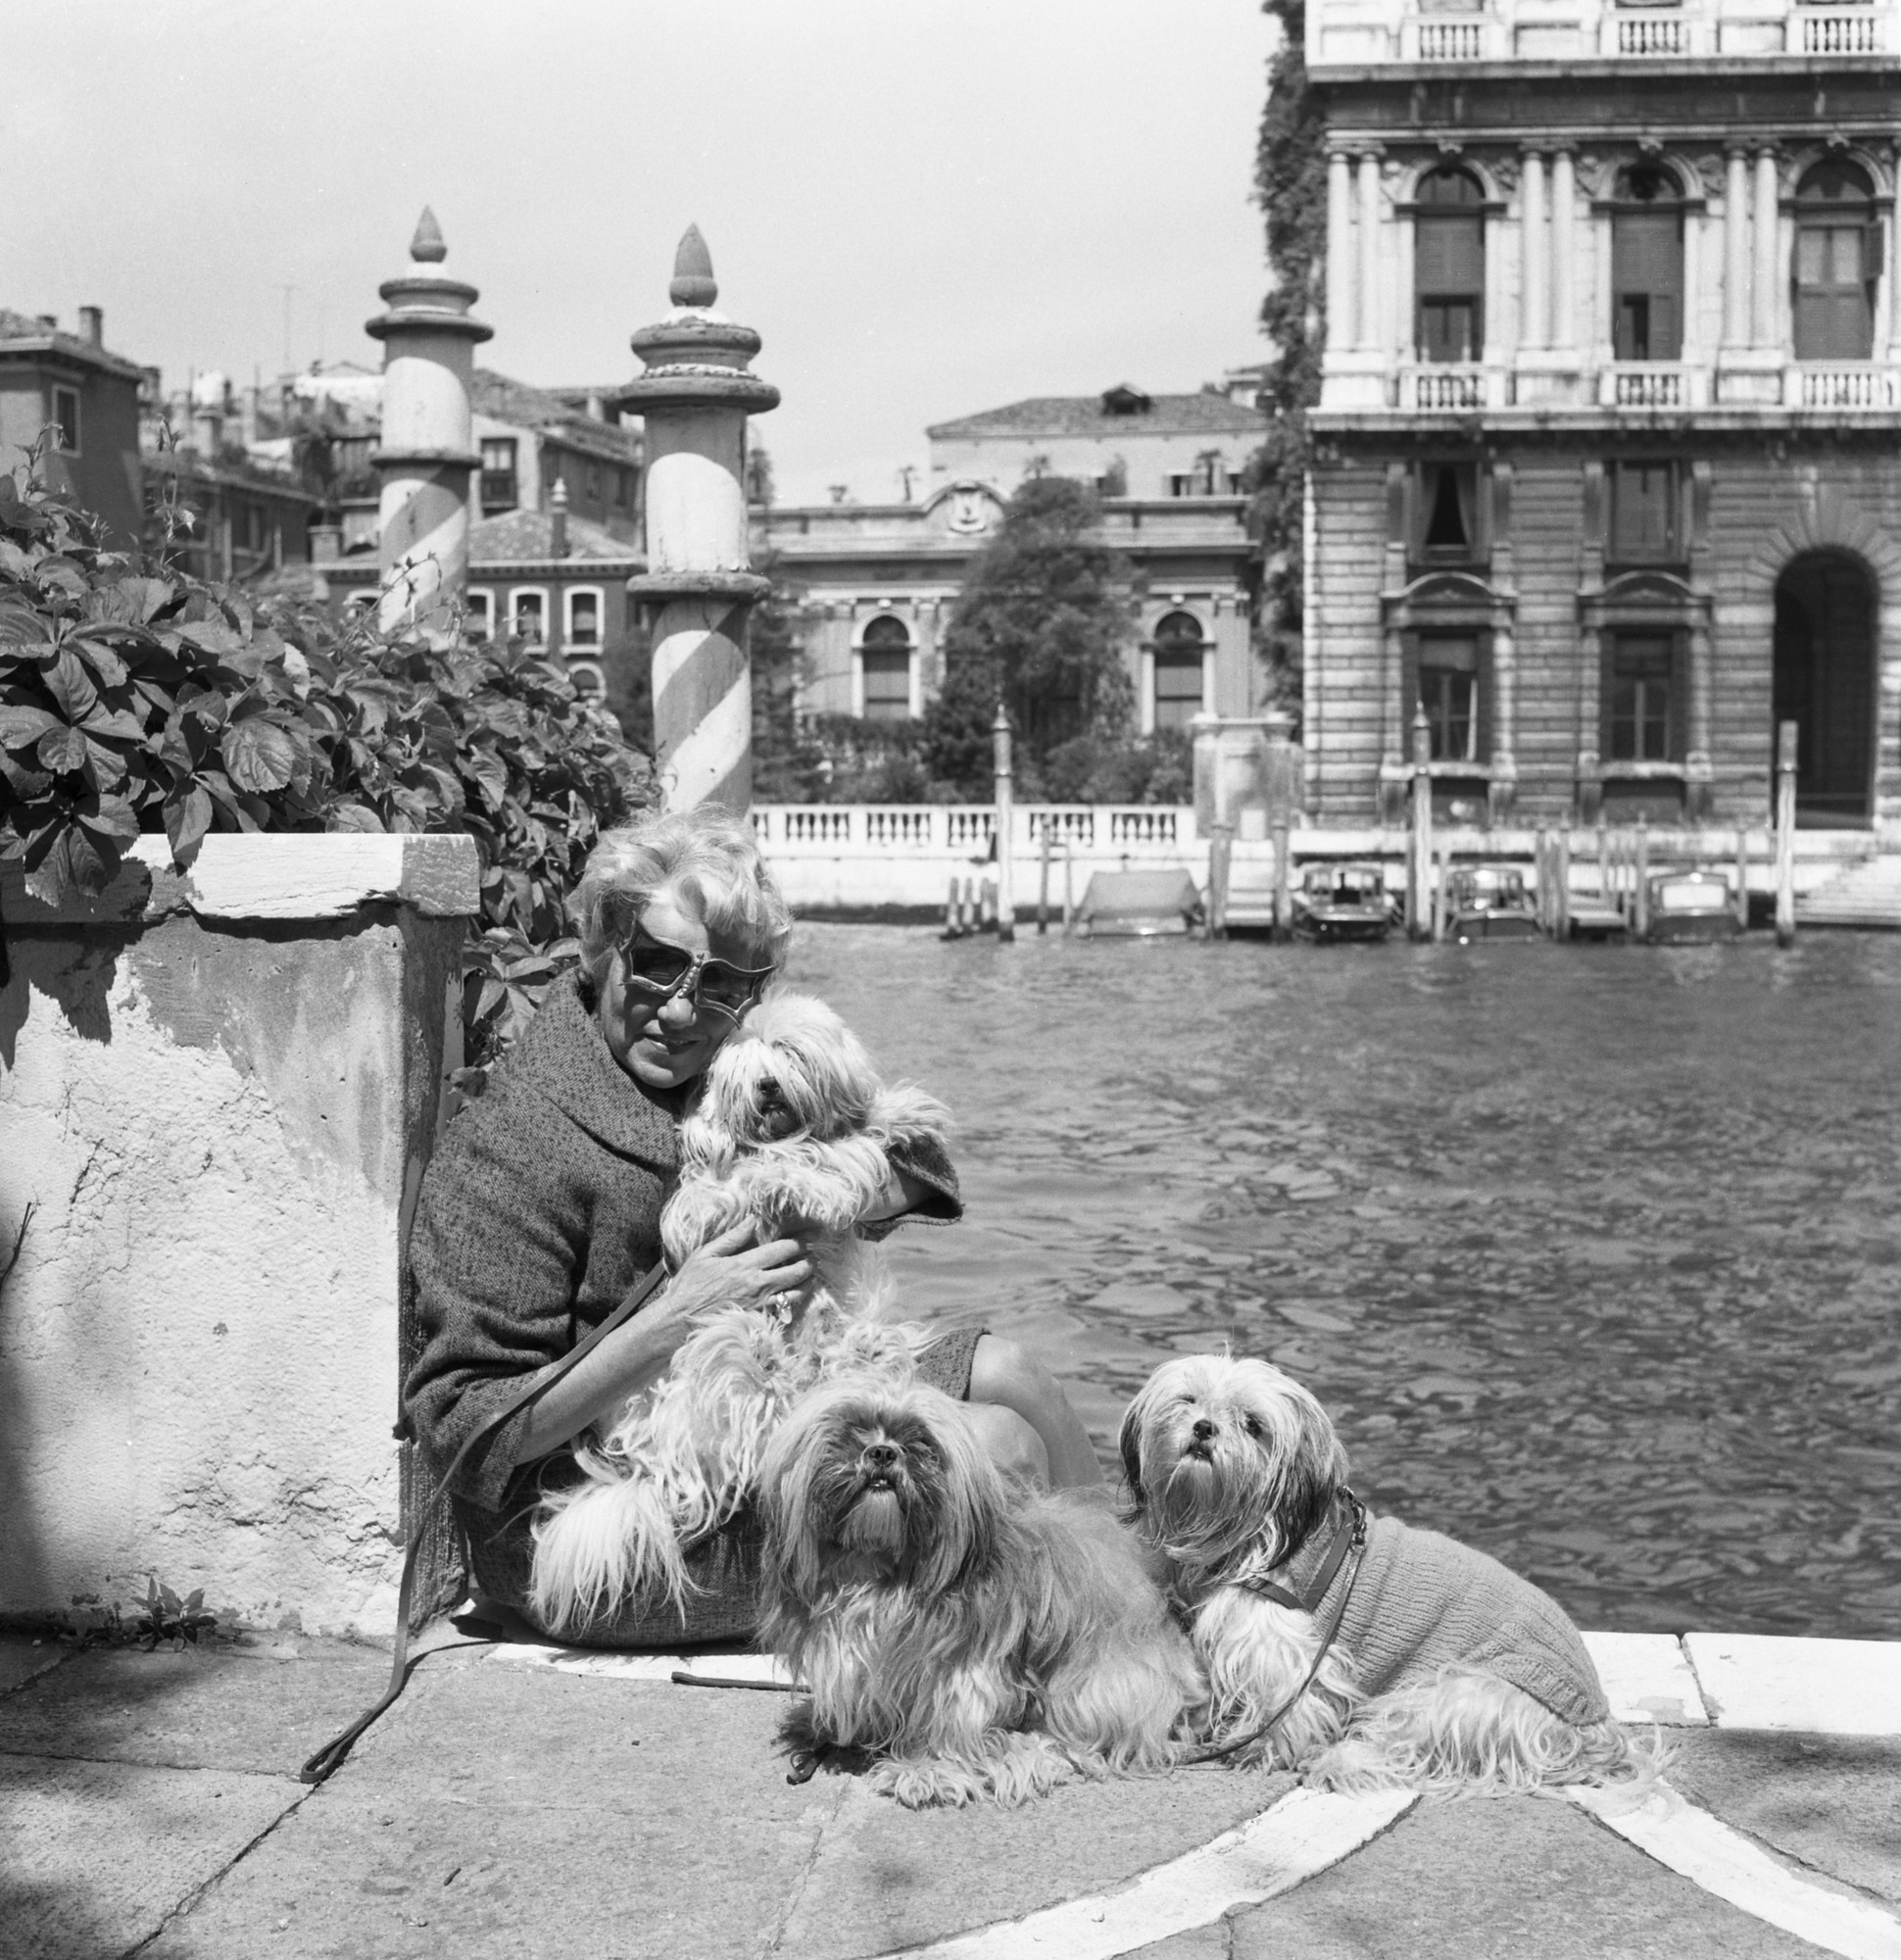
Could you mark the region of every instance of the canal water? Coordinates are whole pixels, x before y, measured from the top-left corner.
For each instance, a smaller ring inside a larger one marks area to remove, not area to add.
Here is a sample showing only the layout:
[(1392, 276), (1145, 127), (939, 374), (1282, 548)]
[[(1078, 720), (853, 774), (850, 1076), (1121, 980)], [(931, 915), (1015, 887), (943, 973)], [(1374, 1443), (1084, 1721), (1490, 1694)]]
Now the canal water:
[(833, 1001), (892, 1075), (915, 1078), (952, 1106), (968, 1220), (954, 1229), (908, 1228), (891, 1241), (905, 1298), (922, 1316), (981, 1320), (1031, 1345), (1068, 1383), (1106, 1461), (1125, 1400), (1161, 1357), (1219, 1346), (1268, 1357), (1312, 1387), (1336, 1419), (1369, 1503), (1482, 1545), (1546, 1587), (1585, 1626), (1901, 1638), (1901, 935), (1813, 934), (1784, 954), (1759, 936), (1727, 948), (1277, 947), (1257, 942), (941, 941), (926, 931), (802, 925), (789, 979)]

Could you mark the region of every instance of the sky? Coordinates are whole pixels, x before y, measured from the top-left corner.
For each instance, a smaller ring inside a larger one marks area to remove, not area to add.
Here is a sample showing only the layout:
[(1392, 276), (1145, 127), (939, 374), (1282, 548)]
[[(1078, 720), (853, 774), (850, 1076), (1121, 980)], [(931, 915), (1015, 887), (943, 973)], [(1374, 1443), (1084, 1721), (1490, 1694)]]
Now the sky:
[(691, 221), (709, 242), (724, 311), (764, 336), (755, 369), (781, 387), (783, 405), (755, 427), (772, 456), (780, 502), (821, 502), (841, 482), (860, 502), (897, 497), (901, 466), (923, 463), (925, 425), (1042, 394), (1089, 395), (1125, 380), (1153, 393), (1187, 392), (1261, 356), (1262, 235), (1249, 178), (1272, 27), (1251, 0), (42, 0), (8, 8), (5, 98), (0, 104), (0, 306), (74, 323), (79, 305), (102, 305), (111, 349), (165, 369), (168, 387), (216, 368), (242, 385), (319, 359), (379, 365), (380, 348), (361, 332), (382, 280), (401, 274), (419, 209), (434, 207), (450, 248), (445, 270), (481, 289), (475, 312), (497, 329), (478, 360), (538, 385), (622, 381), (639, 370), (627, 336), (664, 314), (674, 244)]

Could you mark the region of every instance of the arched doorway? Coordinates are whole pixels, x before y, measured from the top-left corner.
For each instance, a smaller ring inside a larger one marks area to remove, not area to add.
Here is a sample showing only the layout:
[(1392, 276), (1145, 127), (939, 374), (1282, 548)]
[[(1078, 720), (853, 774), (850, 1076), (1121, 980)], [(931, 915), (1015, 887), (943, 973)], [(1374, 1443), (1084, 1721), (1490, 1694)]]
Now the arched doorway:
[(1798, 556), (1783, 570), (1776, 586), (1773, 697), (1775, 721), (1795, 720), (1800, 728), (1796, 792), (1798, 820), (1817, 825), (1865, 822), (1871, 817), (1877, 712), (1875, 642), (1877, 599), (1873, 577), (1862, 561), (1841, 552), (1817, 551)]

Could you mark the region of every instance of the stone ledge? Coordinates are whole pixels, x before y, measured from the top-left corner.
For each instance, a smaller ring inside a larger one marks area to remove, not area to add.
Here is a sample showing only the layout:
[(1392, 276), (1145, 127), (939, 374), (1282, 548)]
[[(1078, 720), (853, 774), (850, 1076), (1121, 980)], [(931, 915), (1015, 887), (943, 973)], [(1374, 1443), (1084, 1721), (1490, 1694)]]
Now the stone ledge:
[(373, 834), (358, 832), (209, 834), (188, 872), (173, 869), (169, 841), (162, 835), (140, 837), (117, 876), (96, 900), (75, 895), (53, 906), (28, 896), (19, 864), (0, 865), (0, 919), (14, 929), (151, 920), (187, 911), (202, 919), (286, 921), (342, 918), (369, 905), (401, 903), (429, 917), (469, 916), (480, 910), (480, 858), (473, 839), (463, 834)]

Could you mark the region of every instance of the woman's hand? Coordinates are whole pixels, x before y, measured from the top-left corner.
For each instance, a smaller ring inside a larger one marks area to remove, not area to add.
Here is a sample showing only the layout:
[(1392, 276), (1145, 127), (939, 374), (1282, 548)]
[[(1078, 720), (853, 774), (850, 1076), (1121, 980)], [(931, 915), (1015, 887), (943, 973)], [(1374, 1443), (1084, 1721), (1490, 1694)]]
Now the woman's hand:
[(814, 1271), (798, 1240), (784, 1237), (756, 1245), (754, 1226), (749, 1222), (729, 1228), (690, 1254), (651, 1307), (636, 1316), (636, 1323), (654, 1318), (653, 1336), (678, 1325), (678, 1331), (666, 1352), (670, 1354), (707, 1314), (730, 1305), (764, 1311), (780, 1294), (798, 1294), (810, 1282)]
[(814, 1273), (796, 1239), (779, 1239), (754, 1245), (755, 1228), (749, 1221), (718, 1235), (693, 1253), (655, 1298), (592, 1350), (532, 1407), (512, 1454), (516, 1463), (533, 1460), (552, 1451), (657, 1379), (667, 1367), (677, 1349), (710, 1313), (731, 1306), (764, 1310), (780, 1293), (799, 1293)]

